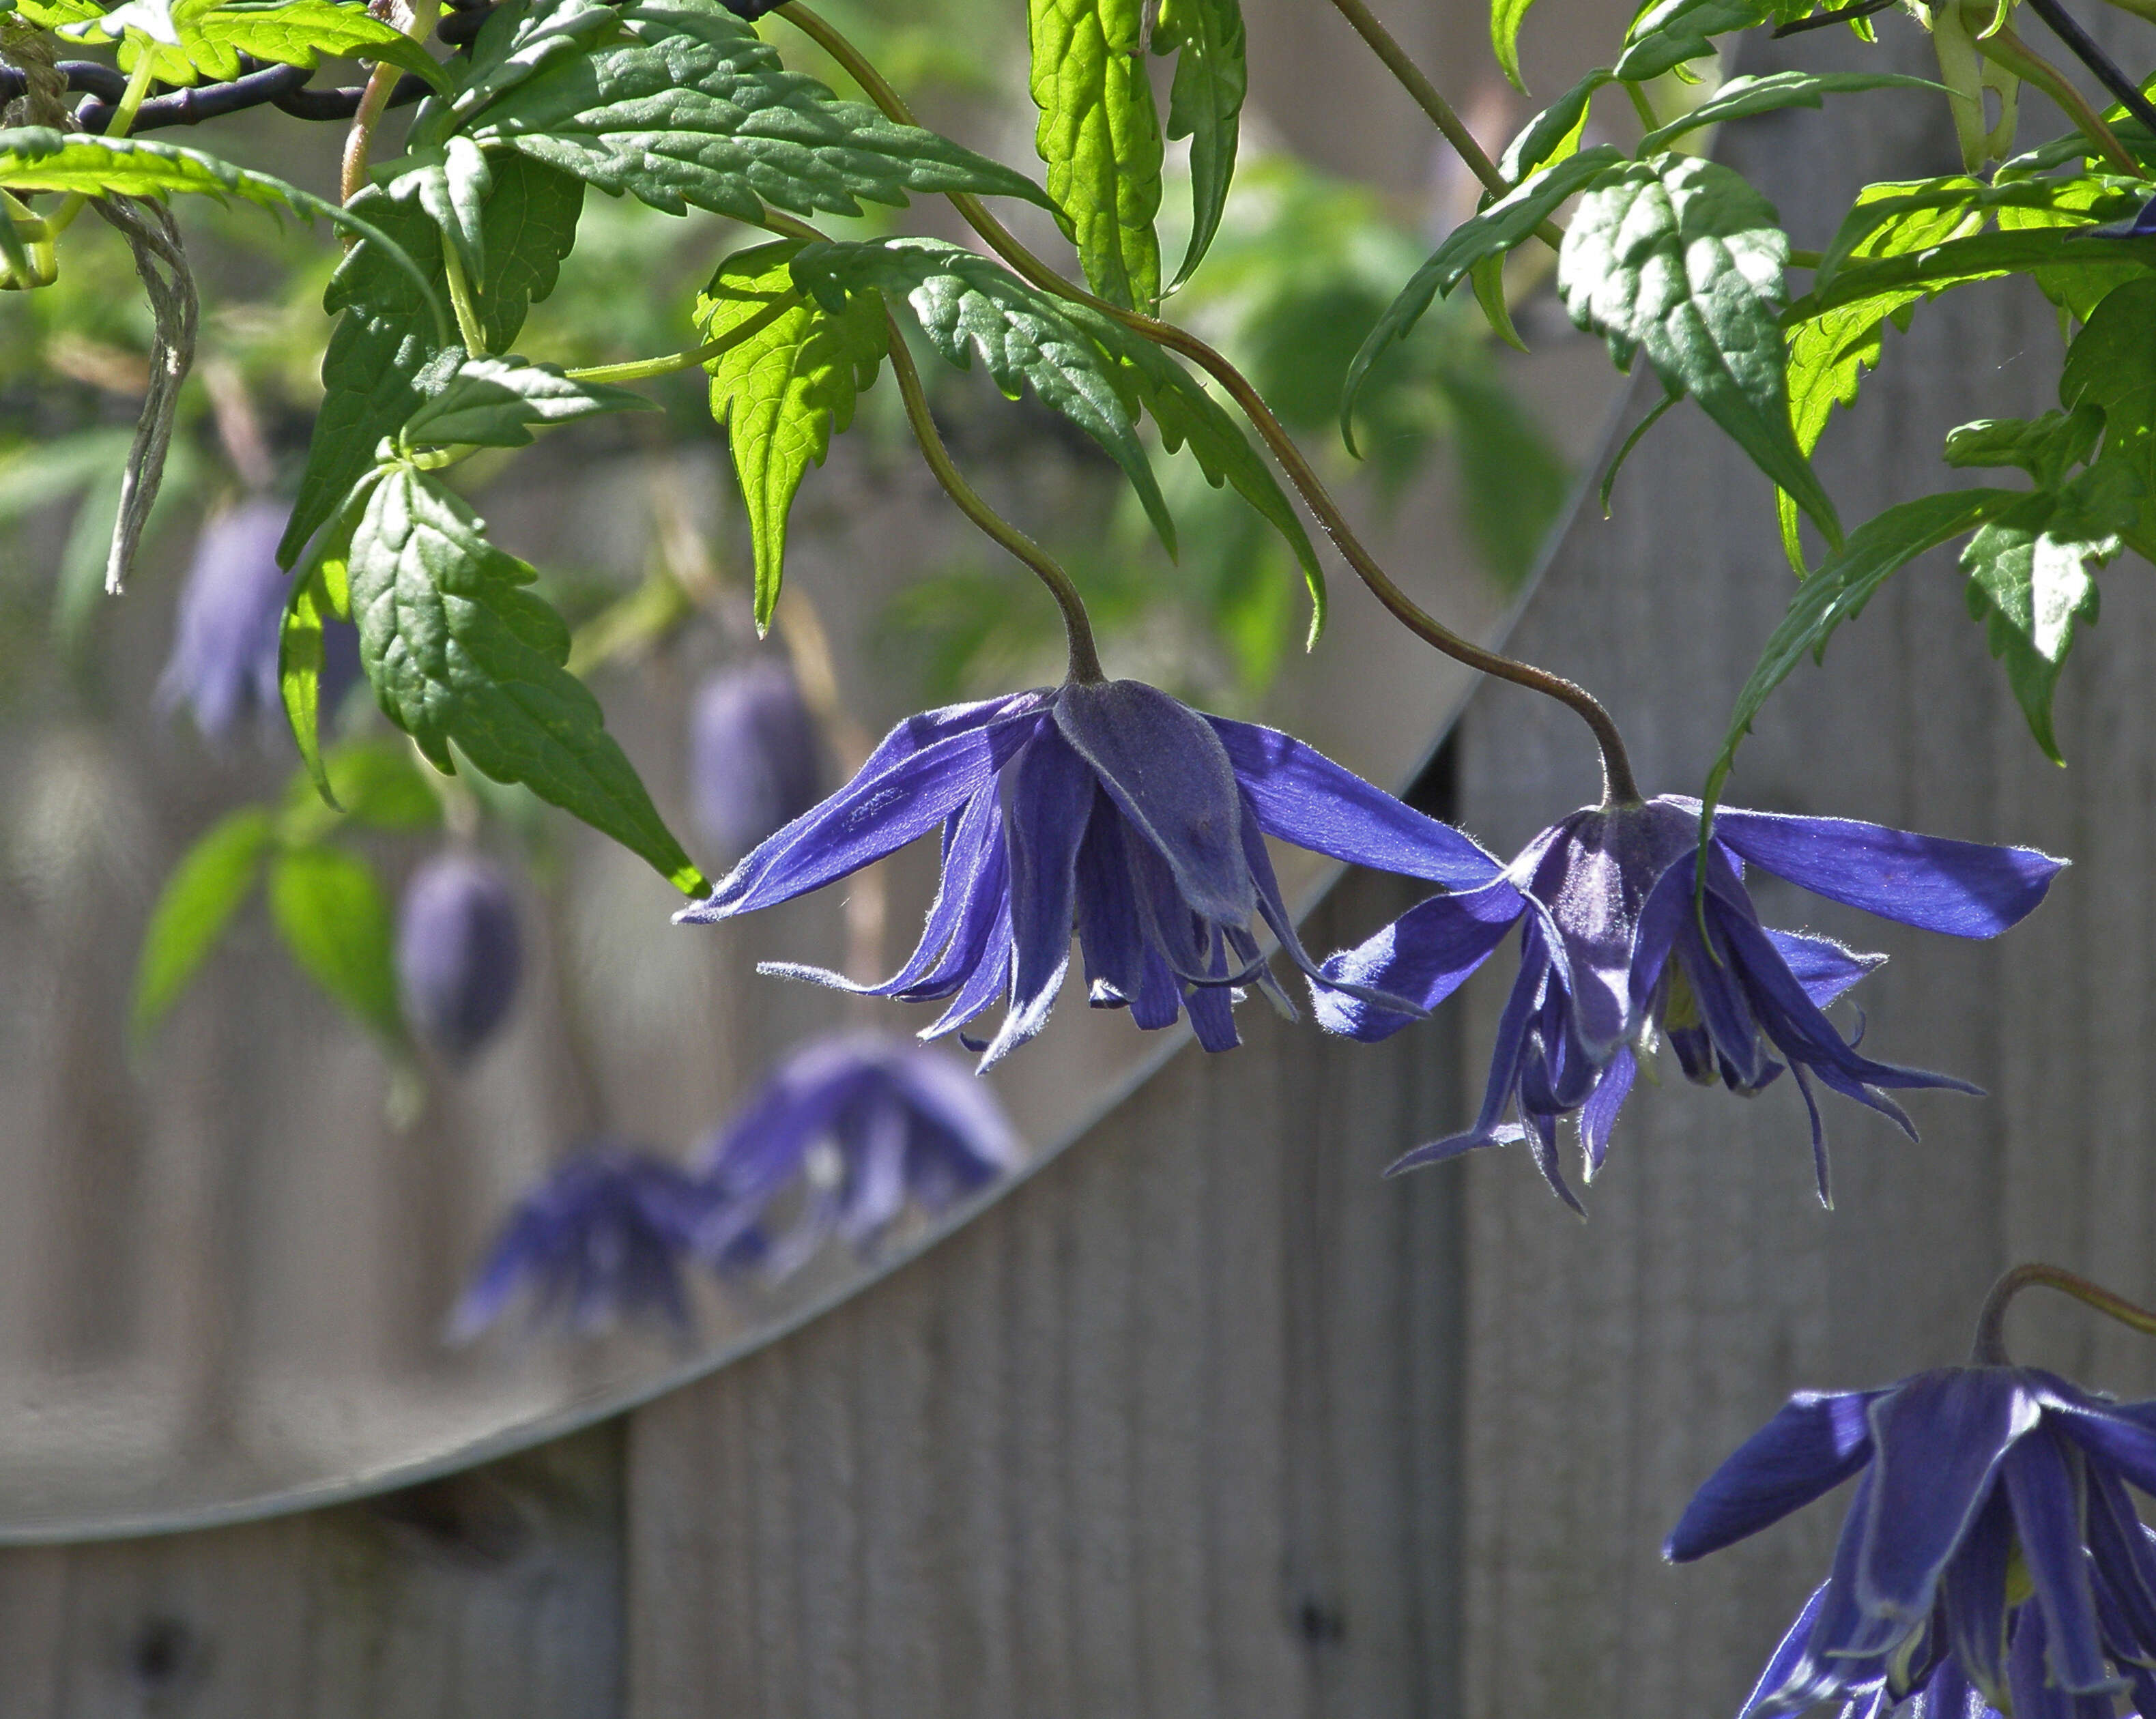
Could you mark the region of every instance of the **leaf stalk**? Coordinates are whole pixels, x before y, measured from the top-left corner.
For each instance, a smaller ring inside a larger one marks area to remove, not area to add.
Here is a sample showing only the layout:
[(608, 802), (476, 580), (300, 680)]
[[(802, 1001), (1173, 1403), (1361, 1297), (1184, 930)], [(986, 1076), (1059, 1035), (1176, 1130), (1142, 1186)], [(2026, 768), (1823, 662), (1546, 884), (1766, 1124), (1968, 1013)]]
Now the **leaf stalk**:
[(459, 333), (469, 356), (475, 359), (487, 355), (485, 334), (475, 301), (472, 287), (456, 247), (444, 237), (441, 248), (446, 285)]
[(711, 341), (698, 347), (667, 355), (608, 365), (567, 369), (562, 372), (570, 381), (613, 383), (641, 380), (697, 367), (762, 331), (800, 302), (796, 295), (788, 295)]
[(2156, 1314), (2085, 1278), (2060, 1267), (2032, 1261), (2012, 1267), (1994, 1283), (1980, 1310), (1971, 1356), (1971, 1364), (1984, 1366), (2011, 1365), (2004, 1339), (2004, 1318), (2013, 1299), (2024, 1289), (2041, 1285), (2064, 1293), (2144, 1336), (2156, 1336)]

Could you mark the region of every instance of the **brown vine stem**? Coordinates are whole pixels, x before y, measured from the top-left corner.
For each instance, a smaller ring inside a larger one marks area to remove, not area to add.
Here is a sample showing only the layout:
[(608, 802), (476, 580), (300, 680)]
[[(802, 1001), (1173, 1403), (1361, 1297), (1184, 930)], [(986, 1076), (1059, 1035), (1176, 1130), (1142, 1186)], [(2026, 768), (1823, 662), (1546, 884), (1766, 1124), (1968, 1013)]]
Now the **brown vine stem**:
[[(1558, 675), (1475, 644), (1445, 629), (1399, 589), (1358, 537), (1308, 460), (1250, 382), (1231, 362), (1201, 339), (1177, 326), (1110, 304), (1069, 282), (1029, 250), (970, 193), (949, 193), (953, 207), (982, 239), (1019, 275), (1038, 287), (1113, 318), (1140, 336), (1188, 358), (1213, 377), (1244, 411), (1319, 524), (1361, 581), (1395, 618), (1431, 647), (1471, 668), (1547, 695), (1572, 708), (1587, 723), (1599, 745), (1604, 768), (1605, 799), (1627, 803), (1640, 798), (1621, 736), (1609, 713), (1586, 690)], [(791, 0), (777, 9), (836, 59), (883, 112), (899, 123), (916, 123), (907, 105), (850, 41), (798, 0)]]
[(2004, 1320), (2011, 1301), (2025, 1288), (2042, 1285), (2068, 1295), (2143, 1335), (2156, 1336), (2156, 1314), (2080, 1275), (2053, 1265), (2033, 1262), (2015, 1265), (2002, 1275), (1992, 1287), (1979, 1313), (1971, 1357), (1973, 1365), (2010, 1365), (2004, 1339)]
[[(372, 135), (382, 116), (401, 74), (399, 69), (385, 61), (377, 63), (367, 80), (345, 143), (341, 165), (340, 201), (348, 205), (367, 183)], [(400, 5), (394, 9), (403, 14), (392, 19), (403, 32), (415, 40), (424, 40), (432, 29), (439, 10), (439, 0), (413, 0), (408, 8)], [(356, 241), (349, 233), (342, 237), (346, 251)]]

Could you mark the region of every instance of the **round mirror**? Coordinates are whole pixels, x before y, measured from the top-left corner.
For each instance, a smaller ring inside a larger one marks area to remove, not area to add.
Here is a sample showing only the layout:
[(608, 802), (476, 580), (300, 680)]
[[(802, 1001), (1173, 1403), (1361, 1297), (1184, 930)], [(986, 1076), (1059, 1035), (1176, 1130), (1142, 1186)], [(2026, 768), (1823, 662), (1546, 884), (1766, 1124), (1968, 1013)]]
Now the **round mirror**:
[[(694, 1286), (682, 1316), (581, 1329), (573, 1308), (459, 1307), (502, 1225), (555, 1166), (601, 1146), (686, 1165), (789, 1054), (833, 1032), (916, 1032), (935, 1013), (757, 974), (771, 960), (880, 978), (911, 947), (935, 880), (927, 844), (798, 904), (714, 927), (672, 925), (680, 896), (636, 857), (470, 769), (441, 777), (382, 720), (326, 639), (322, 724), (343, 811), (323, 804), (299, 762), (277, 696), (275, 549), (306, 453), (332, 244), (206, 205), (182, 219), (206, 308), (162, 496), (124, 599), (100, 593), (120, 469), (147, 378), (148, 320), (113, 285), (133, 275), (120, 239), (87, 219), (68, 239), (59, 284), (0, 304), (11, 385), (0, 408), (0, 603), (3, 602), (0, 1026), (0, 1538), (84, 1537), (223, 1520), (412, 1480), (594, 1419), (767, 1339), (916, 1250), (1055, 1148), (1182, 1038), (1092, 1009), (1074, 974), (1050, 1030), (986, 1078), (1026, 1152), (997, 1179), (858, 1236)], [(887, 378), (801, 488), (773, 634), (752, 627), (752, 555), (726, 442), (695, 369), (644, 386), (662, 409), (565, 428), (512, 460), (482, 454), (455, 484), (572, 624), (572, 657), (668, 822), (711, 875), (860, 763), (879, 734), (909, 711), (1055, 679), (1060, 639), (1042, 595), (958, 519), (916, 456)], [(1363, 334), (1478, 187), (1429, 163), (1421, 122), (1338, 24), (1282, 0), (1247, 0), (1254, 83), (1236, 187), (1205, 273), (1169, 305), (1257, 379), (1414, 597), (1470, 637), (1498, 638), (1599, 443), (1614, 384), (1525, 261), (1510, 286), (1532, 357), (1499, 346), (1467, 294), (1436, 307), (1365, 391), (1361, 468), (1338, 449), (1337, 385)], [(1110, 672), (1152, 680), (1204, 708), (1278, 724), (1381, 784), (1408, 783), (1470, 688), (1335, 572), (1330, 629), (1305, 658), (1306, 600), (1293, 557), (1237, 500), (1155, 450), (1183, 548), (1171, 562), (1096, 449), (1043, 410), (932, 363), (932, 404), (952, 456), (997, 505), (1064, 557), (1094, 605)], [(536, 305), (518, 350), (571, 365), (613, 362), (684, 346), (696, 292), (721, 259), (768, 235), (591, 196), (558, 286)], [(1022, 55), (1020, 20), (971, 0), (853, 25), (953, 134), (1024, 141), (1030, 116), (988, 110), (968, 70)], [(302, 184), (333, 185), (340, 127), (310, 137), (240, 115), (225, 142)], [(1296, 105), (1311, 57), (1329, 61), (1322, 87), (1369, 92), (1353, 135)], [(1454, 94), (1495, 148), (1527, 116), (1520, 99), (1498, 85)], [(1327, 880), (1309, 854), (1278, 852), (1285, 892), (1303, 906)], [(794, 64), (841, 79), (776, 18), (762, 28)], [(948, 212), (924, 203), (865, 230), (943, 229)], [(1467, 517), (1450, 500), (1461, 469), (1502, 503)], [(1554, 90), (1580, 69), (1529, 65)]]

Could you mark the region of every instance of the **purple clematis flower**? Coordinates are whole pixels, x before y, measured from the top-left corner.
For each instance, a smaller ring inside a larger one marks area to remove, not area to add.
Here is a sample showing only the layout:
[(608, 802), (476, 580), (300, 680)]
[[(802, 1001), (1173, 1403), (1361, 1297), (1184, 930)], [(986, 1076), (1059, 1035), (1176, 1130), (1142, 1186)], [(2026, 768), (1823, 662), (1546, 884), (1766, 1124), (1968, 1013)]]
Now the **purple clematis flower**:
[(984, 1048), (988, 1067), (1045, 1025), (1068, 967), (1075, 925), (1095, 1007), (1128, 1008), (1141, 1029), (1166, 1028), (1187, 1011), (1199, 1041), (1211, 1051), (1238, 1043), (1230, 1007), (1237, 988), (1255, 986), (1293, 1015), (1257, 947), (1256, 922), (1270, 926), (1291, 960), (1317, 983), (1332, 984), (1301, 947), (1265, 850), (1267, 835), (1329, 855), (1464, 889), (1488, 884), (1497, 864), (1466, 837), (1415, 812), (1282, 732), (1198, 713), (1150, 686), (1127, 680), (1073, 684), (927, 712), (898, 725), (845, 788), (756, 848), (705, 901), (679, 912), (678, 921), (706, 923), (784, 901), (835, 880), (931, 832), (942, 832), (942, 882), (918, 947), (896, 976), (871, 986), (814, 968), (778, 964), (763, 969), (870, 995), (948, 1003), (926, 1039), (961, 1030), (1007, 993), (1009, 1001), (998, 1032)]
[(517, 1204), (449, 1321), (451, 1340), (468, 1340), (498, 1320), (521, 1290), (531, 1291), (532, 1323), (557, 1318), (575, 1332), (591, 1332), (644, 1313), (659, 1313), (678, 1330), (686, 1331), (690, 1316), (681, 1266), (714, 1204), (709, 1187), (675, 1166), (645, 1152), (608, 1143), (572, 1157)]
[(1355, 949), (1334, 955), (1322, 969), (1333, 990), (1315, 992), (1318, 1019), (1329, 1029), (1368, 1042), (1387, 1038), (1410, 1019), (1367, 998), (1369, 987), (1433, 1008), (1463, 983), (1517, 922), (1522, 926), (1522, 969), (1502, 1016), (1483, 1110), (1469, 1131), (1415, 1149), (1393, 1167), (1395, 1172), (1524, 1137), (1554, 1193), (1579, 1210), (1558, 1162), (1558, 1121), (1575, 1115), (1589, 1178), (1599, 1171), (1641, 1056), (1665, 1034), (1687, 1077), (1749, 1095), (1790, 1068), (1809, 1107), (1820, 1198), (1829, 1199), (1825, 1141), (1812, 1080), (1886, 1115), (1914, 1138), (1914, 1127), (1885, 1089), (1930, 1087), (1976, 1092), (1967, 1082), (1866, 1058), (1820, 1012), (1884, 958), (1854, 953), (1825, 938), (1763, 927), (1741, 880), (1745, 861), (1825, 897), (1911, 925), (1965, 937), (1994, 936), (2032, 911), (2064, 863), (2030, 849), (1930, 838), (1850, 820), (1717, 809), (1707, 856), (1706, 890), (1697, 901), (1699, 802), (1661, 796), (1649, 801), (1581, 809), (1539, 835), (1489, 883), (1424, 901)]
[(791, 670), (782, 661), (764, 656), (717, 671), (706, 680), (697, 695), (690, 714), (689, 783), (692, 813), (698, 827), (730, 860), (737, 859), (814, 806), (820, 794), (824, 776), (821, 745), (815, 723)]
[(1880, 1391), (1799, 1394), (1717, 1470), (1691, 1501), (1663, 1550), (1673, 1562), (1697, 1558), (1754, 1533), (1855, 1476), (1858, 1480), (1830, 1571), (1770, 1660), (1740, 1719), (1771, 1719), (1835, 1700), (1862, 1719), (1964, 1719), (1989, 1706), (2022, 1719), (2111, 1719), (2114, 1693), (2129, 1691), (2141, 1713), (2156, 1712), (2156, 1537), (2139, 1522), (2127, 1485), (2156, 1492), (2156, 1403), (2119, 1404), (2040, 1370), (1999, 1365), (1948, 1368), (1917, 1375)]
[(720, 1268), (757, 1263), (771, 1276), (787, 1275), (834, 1235), (860, 1251), (872, 1251), (910, 1205), (937, 1215), (1017, 1167), (1024, 1148), (988, 1087), (947, 1056), (887, 1034), (854, 1033), (819, 1039), (788, 1054), (744, 1111), (712, 1136), (703, 1153), (703, 1178), (718, 1203), (699, 1234), (699, 1249)]
[[(282, 716), (278, 669), (280, 627), (290, 583), (275, 554), (290, 511), (289, 503), (256, 497), (213, 516), (203, 527), (178, 603), (172, 650), (158, 683), (155, 699), (167, 713), (183, 703), (189, 707), (199, 731), (213, 741), (225, 741), (246, 718)], [(357, 629), (349, 622), (331, 621), (326, 632), (321, 699), (324, 711), (331, 711), (360, 676)]]
[(521, 936), (514, 890), (505, 870), (482, 855), (454, 850), (433, 855), (413, 871), (401, 899), (395, 960), (405, 1016), (413, 1032), (454, 1067), (465, 1064), (497, 1033), (514, 1003), (523, 967)]

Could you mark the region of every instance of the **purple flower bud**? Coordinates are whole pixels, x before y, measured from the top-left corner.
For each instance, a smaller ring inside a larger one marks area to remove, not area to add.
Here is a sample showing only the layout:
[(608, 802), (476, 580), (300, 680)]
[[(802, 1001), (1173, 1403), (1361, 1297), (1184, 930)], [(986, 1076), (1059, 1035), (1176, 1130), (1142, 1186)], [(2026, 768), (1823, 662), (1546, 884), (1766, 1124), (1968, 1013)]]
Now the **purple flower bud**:
[[(166, 713), (185, 703), (201, 732), (212, 741), (226, 741), (244, 719), (269, 717), (281, 712), (278, 668), (280, 628), (290, 582), (277, 562), (275, 551), (290, 511), (289, 502), (257, 497), (220, 512), (204, 523), (178, 603), (173, 648), (157, 688), (157, 706)], [(331, 621), (326, 630), (321, 708), (331, 710), (360, 676), (357, 629), (348, 623)]]
[(781, 659), (766, 655), (720, 670), (704, 682), (692, 709), (690, 738), (690, 785), (692, 813), (698, 828), (730, 857), (745, 853), (817, 803), (822, 783), (822, 748), (817, 729), (790, 668)]
[(414, 871), (403, 892), (398, 936), (397, 962), (405, 1015), (415, 1034), (453, 1066), (467, 1062), (498, 1029), (512, 1006), (521, 970), (521, 942), (514, 892), (502, 868), (481, 856), (454, 850), (434, 855)]

